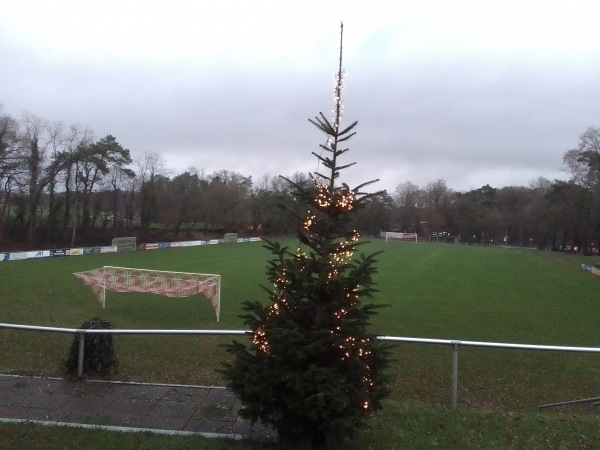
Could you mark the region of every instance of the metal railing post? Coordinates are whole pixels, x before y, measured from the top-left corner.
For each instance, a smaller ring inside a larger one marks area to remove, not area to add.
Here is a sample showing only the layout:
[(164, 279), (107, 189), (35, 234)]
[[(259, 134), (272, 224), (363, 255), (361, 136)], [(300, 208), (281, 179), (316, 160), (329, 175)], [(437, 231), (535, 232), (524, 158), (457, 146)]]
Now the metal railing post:
[(84, 332), (80, 332), (78, 333), (79, 339), (78, 358), (77, 371), (78, 377), (81, 377), (83, 373), (84, 347), (85, 341), (85, 334)]
[(453, 410), (457, 409), (458, 389), (458, 354), (460, 341), (452, 341), (452, 372), (451, 376), (452, 382), (452, 408)]

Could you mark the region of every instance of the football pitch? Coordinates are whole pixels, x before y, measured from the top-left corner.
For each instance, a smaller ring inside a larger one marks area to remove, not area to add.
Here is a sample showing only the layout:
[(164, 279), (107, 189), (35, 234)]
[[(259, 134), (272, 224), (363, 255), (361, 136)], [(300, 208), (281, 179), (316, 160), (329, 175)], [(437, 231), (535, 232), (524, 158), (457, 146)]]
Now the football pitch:
[[(579, 263), (594, 264), (599, 258), (526, 250), (374, 240), (358, 249), (367, 254), (380, 251), (375, 278), (379, 292), (370, 301), (387, 305), (373, 320), (371, 330), (378, 335), (566, 346), (600, 347), (598, 331), (600, 278), (579, 271)], [(265, 270), (269, 254), (260, 243), (241, 243), (74, 257), (51, 258), (0, 263), (0, 322), (73, 328), (96, 316), (111, 322), (115, 328), (158, 329), (243, 329), (240, 304), (244, 300), (266, 300), (267, 296), (261, 286), (266, 284)], [(596, 379), (600, 366), (600, 355), (468, 348), (460, 349), (459, 405), (490, 409), (533, 410), (538, 404), (599, 396)], [(173, 336), (114, 336), (121, 369), (117, 379), (134, 381), (210, 385), (223, 385), (215, 369), (228, 357), (220, 345), (233, 337)], [(94, 294), (73, 273), (110, 265), (146, 269), (221, 274), (221, 320), (217, 323), (209, 301), (200, 295), (182, 299), (143, 294), (107, 292), (106, 309), (102, 310)], [(391, 373), (392, 402), (403, 401), (447, 405), (450, 400), (450, 348), (420, 344), (396, 344)], [(0, 330), (0, 372), (58, 376), (73, 336), (9, 330)], [(297, 240), (284, 240), (294, 250)]]

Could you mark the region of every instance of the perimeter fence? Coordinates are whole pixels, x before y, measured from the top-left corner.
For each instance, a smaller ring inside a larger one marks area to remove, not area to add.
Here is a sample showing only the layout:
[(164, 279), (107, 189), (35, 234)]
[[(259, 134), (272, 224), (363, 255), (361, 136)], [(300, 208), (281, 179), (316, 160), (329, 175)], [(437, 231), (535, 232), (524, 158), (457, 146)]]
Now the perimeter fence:
[[(451, 380), (451, 409), (456, 409), (458, 405), (459, 356), (460, 347), (472, 347), (515, 350), (563, 352), (572, 353), (600, 353), (600, 348), (590, 347), (554, 346), (471, 341), (385, 336), (377, 336), (377, 340), (393, 343), (423, 344), (448, 347), (452, 349)], [(89, 334), (138, 335), (176, 335), (199, 336), (235, 336), (251, 334), (249, 330), (198, 330), (156, 329), (80, 329), (0, 323), (0, 329), (78, 335), (78, 376), (83, 375), (83, 368), (85, 336)], [(569, 402), (563, 402), (554, 404), (540, 405), (540, 409), (576, 403), (589, 403), (595, 406), (600, 404), (600, 398), (592, 398)]]

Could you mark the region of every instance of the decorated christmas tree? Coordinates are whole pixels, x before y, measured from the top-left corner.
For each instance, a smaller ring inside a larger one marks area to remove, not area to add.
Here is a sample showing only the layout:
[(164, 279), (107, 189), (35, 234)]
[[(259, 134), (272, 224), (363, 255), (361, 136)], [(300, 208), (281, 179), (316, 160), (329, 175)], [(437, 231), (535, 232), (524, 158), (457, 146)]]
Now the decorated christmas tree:
[(281, 446), (332, 447), (352, 436), (372, 413), (381, 407), (381, 400), (387, 394), (385, 368), (388, 364), (387, 347), (368, 332), (369, 320), (379, 306), (364, 301), (374, 295), (375, 255), (358, 254), (359, 234), (353, 227), (357, 211), (372, 194), (362, 192), (362, 188), (378, 180), (364, 183), (353, 189), (338, 180), (342, 170), (354, 164), (340, 165), (340, 157), (349, 150), (340, 146), (354, 135), (355, 122), (345, 128), (341, 128), (343, 76), (341, 40), (339, 66), (335, 79), (333, 120), (329, 120), (322, 114), (309, 121), (327, 135), (327, 141), (316, 156), (322, 169), (311, 175), (309, 185), (299, 185), (288, 179), (299, 202), (306, 206), (306, 216), (298, 216), (298, 247), (291, 250), (277, 242), (266, 241), (266, 246), (273, 258), (268, 262), (267, 277), (272, 286), (265, 287), (269, 297), (268, 305), (247, 301), (242, 304), (246, 313), (242, 317), (253, 334), (249, 345), (235, 341), (226, 347), (233, 357), (222, 369), (230, 388), (242, 401), (241, 413), (244, 417), (271, 425), (277, 430)]

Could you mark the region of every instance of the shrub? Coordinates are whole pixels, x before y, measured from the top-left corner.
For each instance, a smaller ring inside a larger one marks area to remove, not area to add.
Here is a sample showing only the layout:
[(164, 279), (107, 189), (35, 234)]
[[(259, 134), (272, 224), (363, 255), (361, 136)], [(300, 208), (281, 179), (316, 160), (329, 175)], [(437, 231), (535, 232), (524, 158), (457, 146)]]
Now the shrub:
[[(110, 334), (86, 334), (84, 345), (83, 373), (87, 375), (108, 375), (117, 373), (118, 369), (118, 361), (113, 343), (113, 336)], [(76, 334), (71, 345), (69, 354), (64, 364), (65, 371), (71, 375), (76, 376), (77, 372), (79, 348), (79, 336)], [(112, 323), (96, 317), (81, 324), (81, 329), (113, 329)]]

